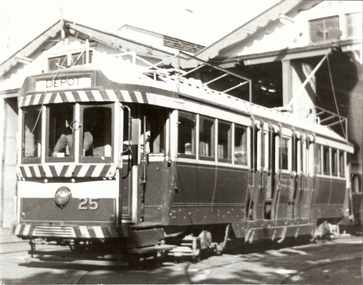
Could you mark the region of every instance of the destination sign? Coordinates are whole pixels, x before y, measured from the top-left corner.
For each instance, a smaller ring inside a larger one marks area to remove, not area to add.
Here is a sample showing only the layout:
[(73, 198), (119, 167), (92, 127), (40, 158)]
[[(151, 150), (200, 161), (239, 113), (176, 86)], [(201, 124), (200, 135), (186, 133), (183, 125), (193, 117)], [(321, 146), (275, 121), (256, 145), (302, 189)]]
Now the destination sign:
[(50, 79), (41, 79), (36, 81), (35, 87), (35, 91), (61, 90), (62, 89), (71, 89), (86, 88), (91, 87), (92, 82), (90, 76), (85, 76), (81, 77), (66, 77)]

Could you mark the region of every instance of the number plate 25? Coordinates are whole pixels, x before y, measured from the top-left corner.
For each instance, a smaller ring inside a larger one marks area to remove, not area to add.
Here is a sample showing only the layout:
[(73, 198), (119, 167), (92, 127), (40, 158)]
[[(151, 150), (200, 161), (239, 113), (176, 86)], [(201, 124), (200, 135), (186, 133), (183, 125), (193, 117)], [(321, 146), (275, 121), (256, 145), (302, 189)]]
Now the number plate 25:
[(92, 198), (83, 198), (79, 199), (80, 203), (79, 202), (78, 209), (81, 210), (97, 210), (99, 207), (98, 199)]

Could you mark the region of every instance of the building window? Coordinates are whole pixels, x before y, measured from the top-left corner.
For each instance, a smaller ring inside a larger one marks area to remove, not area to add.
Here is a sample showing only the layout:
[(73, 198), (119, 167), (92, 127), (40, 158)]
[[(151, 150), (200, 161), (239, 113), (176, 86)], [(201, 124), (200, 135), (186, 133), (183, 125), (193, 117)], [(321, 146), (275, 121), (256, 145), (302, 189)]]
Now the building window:
[(346, 26), (347, 38), (361, 38), (362, 36), (362, 14), (360, 11), (359, 13), (355, 13), (347, 14), (346, 17)]
[(330, 42), (332, 41), (339, 40), (341, 35), (341, 32), (339, 28), (339, 16), (333, 16), (331, 17), (323, 18), (312, 20), (309, 21), (310, 40), (314, 44)]
[(190, 156), (194, 156), (195, 158), (196, 150), (195, 152), (196, 147), (194, 146), (196, 146), (195, 141), (196, 143), (196, 118), (195, 114), (192, 114), (183, 112), (179, 112), (178, 143), (178, 152), (181, 156), (185, 155)]
[[(75, 53), (62, 55), (51, 57), (48, 58), (48, 71), (52, 71), (60, 69), (68, 68), (77, 65), (84, 65), (92, 62), (93, 58), (93, 52), (94, 51), (90, 50), (89, 51), (83, 51)], [(87, 53), (88, 52), (88, 59), (87, 57)]]
[(84, 65), (92, 62), (92, 55), (93, 55), (92, 51), (89, 51), (88, 54), (88, 63), (87, 60), (87, 52), (83, 51), (84, 52), (74, 53), (71, 56), (71, 66), (80, 65)]
[(200, 157), (205, 158), (210, 157), (214, 157), (214, 119), (212, 119), (200, 116), (199, 125), (199, 153)]
[(235, 164), (246, 165), (247, 165), (247, 129), (244, 127), (235, 125), (234, 148), (234, 160)]
[(68, 64), (67, 57), (67, 55), (63, 55), (61, 56), (53, 57), (48, 59), (48, 71), (51, 71), (63, 68), (66, 68)]
[(221, 160), (231, 160), (231, 124), (222, 122), (218, 122), (218, 159)]

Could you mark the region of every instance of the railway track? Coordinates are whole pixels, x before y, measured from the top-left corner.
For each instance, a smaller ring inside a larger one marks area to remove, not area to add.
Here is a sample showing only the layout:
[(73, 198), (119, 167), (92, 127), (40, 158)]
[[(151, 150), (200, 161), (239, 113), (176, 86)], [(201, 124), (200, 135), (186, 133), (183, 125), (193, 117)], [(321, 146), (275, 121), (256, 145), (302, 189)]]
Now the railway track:
[[(126, 262), (94, 260), (79, 260), (67, 258), (48, 256), (40, 258), (21, 258), (21, 264), (15, 264), (16, 271), (33, 268), (34, 271), (46, 274), (48, 279), (56, 283), (88, 284), (111, 283), (117, 284), (144, 283), (197, 284), (201, 283), (276, 284), (304, 284), (308, 283), (327, 284), (339, 283), (344, 284), (361, 284), (361, 239), (357, 237), (344, 239), (282, 248), (268, 247), (261, 251), (255, 246), (245, 249), (243, 253), (230, 253), (219, 256), (212, 256), (195, 263), (191, 262), (187, 258), (174, 260), (169, 257), (164, 263), (157, 263), (151, 259), (147, 259), (137, 268), (129, 268)], [(0, 251), (3, 264), (7, 264), (12, 257), (28, 251), (29, 245), (25, 242), (8, 242), (1, 245), (2, 250), (6, 244), (7, 251)], [(24, 279), (26, 283), (34, 283), (38, 279)], [(15, 276), (9, 281), (13, 281), (20, 277)], [(19, 262), (19, 258), (12, 258)], [(58, 279), (51, 278), (58, 275)], [(15, 246), (19, 248), (10, 249)]]

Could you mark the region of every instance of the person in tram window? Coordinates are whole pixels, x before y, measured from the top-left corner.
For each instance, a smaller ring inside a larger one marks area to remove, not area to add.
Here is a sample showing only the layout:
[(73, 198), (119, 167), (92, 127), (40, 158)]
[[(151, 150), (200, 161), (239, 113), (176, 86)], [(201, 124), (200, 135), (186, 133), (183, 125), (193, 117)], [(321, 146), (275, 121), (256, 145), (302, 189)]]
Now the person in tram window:
[(145, 154), (149, 154), (150, 152), (150, 131), (146, 131), (144, 135), (143, 133), (140, 138), (140, 149), (141, 153), (144, 153), (145, 150)]
[(68, 156), (71, 154), (73, 143), (73, 133), (71, 128), (68, 122), (68, 120), (65, 121), (65, 126), (64, 130), (58, 139), (55, 145), (52, 153), (52, 157), (61, 157)]
[[(66, 121), (66, 127), (64, 133), (61, 134), (57, 141), (53, 150), (52, 157), (62, 157), (71, 155), (73, 144), (73, 132), (70, 125), (69, 125), (67, 119)], [(84, 133), (83, 147), (83, 151), (85, 155), (92, 155), (93, 145), (93, 137), (90, 131), (91, 130), (89, 130)]]

